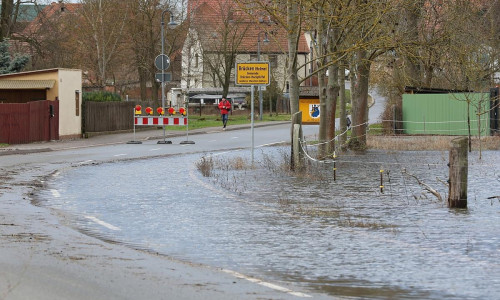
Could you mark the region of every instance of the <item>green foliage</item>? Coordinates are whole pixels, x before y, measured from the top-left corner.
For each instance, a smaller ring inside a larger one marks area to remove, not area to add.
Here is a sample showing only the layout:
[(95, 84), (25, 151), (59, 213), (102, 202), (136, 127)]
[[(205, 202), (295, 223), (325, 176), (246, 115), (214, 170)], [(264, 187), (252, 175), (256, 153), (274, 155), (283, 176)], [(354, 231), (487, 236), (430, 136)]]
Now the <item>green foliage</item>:
[(25, 67), (29, 60), (29, 56), (27, 55), (15, 54), (13, 58), (12, 57), (9, 50), (10, 45), (9, 41), (6, 39), (0, 42), (0, 74), (7, 74), (11, 73), (20, 72)]
[(121, 98), (118, 94), (110, 92), (104, 91), (100, 91), (98, 92), (84, 92), (82, 95), (83, 102), (89, 101), (98, 102), (108, 102), (119, 101), (123, 100)]

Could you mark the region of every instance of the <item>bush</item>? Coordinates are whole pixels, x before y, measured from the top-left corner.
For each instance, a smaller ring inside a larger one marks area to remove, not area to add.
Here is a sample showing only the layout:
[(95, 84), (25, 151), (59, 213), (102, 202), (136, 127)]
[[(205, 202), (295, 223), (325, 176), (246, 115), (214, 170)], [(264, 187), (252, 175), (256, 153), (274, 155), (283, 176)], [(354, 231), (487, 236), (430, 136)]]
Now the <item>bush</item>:
[(105, 102), (120, 101), (122, 100), (120, 96), (118, 94), (110, 92), (104, 91), (100, 91), (98, 92), (84, 92), (82, 96), (83, 102), (87, 101), (100, 102)]

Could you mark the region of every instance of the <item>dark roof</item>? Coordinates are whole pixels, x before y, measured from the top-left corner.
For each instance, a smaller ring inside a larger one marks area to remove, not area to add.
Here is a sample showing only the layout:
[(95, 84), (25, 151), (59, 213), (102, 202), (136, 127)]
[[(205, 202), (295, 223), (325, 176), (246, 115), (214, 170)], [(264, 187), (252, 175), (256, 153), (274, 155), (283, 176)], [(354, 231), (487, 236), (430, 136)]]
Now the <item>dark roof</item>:
[(434, 88), (416, 87), (412, 87), (406, 86), (405, 89), (405, 93), (418, 94), (436, 94), (457, 93), (469, 93), (474, 91), (466, 90), (458, 90), (448, 89)]
[[(17, 19), (18, 22), (30, 22), (34, 20), (37, 16), (39, 12), (43, 10), (47, 5), (41, 5), (25, 4), (21, 4), (19, 8)], [(0, 7), (1, 9), (1, 4)]]
[(300, 86), (299, 88), (299, 92), (301, 97), (315, 97), (315, 98), (319, 97), (319, 87), (317, 86)]

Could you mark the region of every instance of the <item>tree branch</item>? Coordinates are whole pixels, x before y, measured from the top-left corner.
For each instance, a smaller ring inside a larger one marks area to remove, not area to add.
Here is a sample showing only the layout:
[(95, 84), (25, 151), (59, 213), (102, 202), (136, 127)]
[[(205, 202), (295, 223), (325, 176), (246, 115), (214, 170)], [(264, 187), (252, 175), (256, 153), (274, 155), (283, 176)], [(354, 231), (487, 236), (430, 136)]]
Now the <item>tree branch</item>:
[(421, 186), (426, 190), (438, 198), (438, 200), (443, 201), (443, 199), (439, 192), (438, 192), (434, 189), (420, 180), (414, 175), (407, 172), (405, 168), (404, 170), (403, 168), (402, 173), (412, 177), (417, 181), (420, 186)]

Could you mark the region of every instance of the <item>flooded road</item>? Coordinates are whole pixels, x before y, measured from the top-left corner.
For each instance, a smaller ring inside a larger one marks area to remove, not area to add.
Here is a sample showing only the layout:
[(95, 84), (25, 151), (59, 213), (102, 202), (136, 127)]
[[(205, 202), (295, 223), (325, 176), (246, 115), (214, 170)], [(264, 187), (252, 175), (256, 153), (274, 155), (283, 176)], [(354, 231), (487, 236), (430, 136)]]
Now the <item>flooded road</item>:
[[(74, 216), (74, 226), (92, 235), (185, 260), (224, 268), (269, 281), (291, 283), (304, 289), (336, 297), (395, 299), (500, 299), (500, 201), (494, 196), (500, 196), (500, 157), (497, 152), (484, 152), (481, 162), (473, 152), (469, 157), (469, 201), (467, 210), (448, 209), (445, 203), (423, 189), (412, 175), (437, 190), (446, 200), (447, 188), (444, 183), (448, 177), (448, 152), (399, 152), (369, 151), (363, 155), (343, 155), (336, 164), (336, 181), (333, 180), (333, 163), (311, 163), (311, 176), (292, 176), (284, 171), (282, 162), (286, 160), (286, 148), (268, 147), (256, 152), (256, 167), (251, 169), (242, 157), (249, 157), (243, 150), (224, 153), (196, 154), (78, 167), (56, 175), (41, 196), (41, 203)], [(201, 156), (213, 163), (211, 176), (205, 177), (197, 170)], [(384, 191), (380, 192), (380, 172), (383, 176)]]

